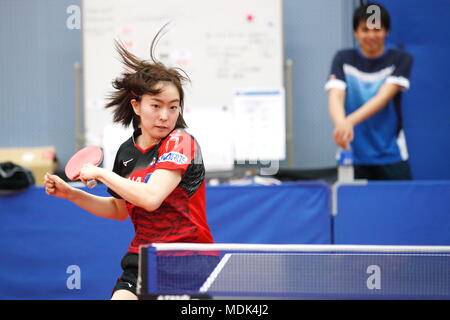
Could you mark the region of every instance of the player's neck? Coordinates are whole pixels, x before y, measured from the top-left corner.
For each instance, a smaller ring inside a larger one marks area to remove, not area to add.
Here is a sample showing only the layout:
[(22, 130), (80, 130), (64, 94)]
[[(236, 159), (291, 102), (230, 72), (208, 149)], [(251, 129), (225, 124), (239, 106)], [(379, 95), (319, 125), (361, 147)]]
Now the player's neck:
[(136, 143), (141, 149), (146, 150), (152, 147), (161, 141), (159, 140), (161, 139), (156, 139), (150, 136), (148, 136), (143, 133), (141, 135), (137, 137), (136, 142)]
[(374, 59), (379, 57), (382, 56), (385, 50), (385, 46), (381, 46), (375, 50), (368, 50), (364, 48), (360, 48), (360, 50), (363, 56), (370, 59)]

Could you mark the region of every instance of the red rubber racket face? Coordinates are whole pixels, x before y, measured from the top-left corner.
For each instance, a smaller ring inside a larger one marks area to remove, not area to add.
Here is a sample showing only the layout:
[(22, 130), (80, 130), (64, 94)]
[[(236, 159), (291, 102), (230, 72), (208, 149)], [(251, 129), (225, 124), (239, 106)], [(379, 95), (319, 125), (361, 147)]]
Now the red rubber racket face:
[(81, 169), (85, 164), (90, 163), (93, 165), (98, 166), (101, 162), (103, 157), (102, 152), (100, 148), (96, 146), (89, 146), (80, 150), (72, 156), (65, 166), (65, 173), (67, 177), (71, 180), (77, 180)]

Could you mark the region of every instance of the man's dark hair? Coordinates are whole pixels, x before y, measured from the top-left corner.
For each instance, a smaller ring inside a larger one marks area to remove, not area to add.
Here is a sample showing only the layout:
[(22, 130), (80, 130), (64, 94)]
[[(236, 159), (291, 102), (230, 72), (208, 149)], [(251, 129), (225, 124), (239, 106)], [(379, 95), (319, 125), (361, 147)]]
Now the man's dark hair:
[(361, 21), (367, 21), (367, 19), (373, 15), (372, 11), (367, 12), (367, 10), (371, 5), (375, 5), (379, 7), (380, 11), (380, 22), (381, 26), (385, 28), (387, 32), (388, 31), (390, 30), (390, 16), (386, 8), (379, 4), (375, 3), (368, 3), (362, 5), (355, 10), (353, 16), (353, 30), (356, 31)]

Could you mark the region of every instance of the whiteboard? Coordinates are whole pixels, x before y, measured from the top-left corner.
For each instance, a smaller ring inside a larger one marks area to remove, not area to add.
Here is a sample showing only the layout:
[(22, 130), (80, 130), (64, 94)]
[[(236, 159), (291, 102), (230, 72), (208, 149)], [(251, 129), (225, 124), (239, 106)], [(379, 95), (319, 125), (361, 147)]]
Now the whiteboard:
[[(170, 22), (156, 48), (155, 55), (158, 60), (171, 67), (182, 67), (192, 81), (185, 86), (185, 118), (198, 126), (186, 129), (196, 137), (203, 149), (206, 170), (229, 169), (233, 166), (235, 139), (233, 132), (235, 93), (251, 87), (253, 91), (258, 88), (280, 90), (283, 86), (282, 0), (230, 0), (226, 1), (204, 0), (83, 0), (82, 5), (83, 65), (85, 124), (85, 136), (87, 144), (103, 145), (105, 128), (112, 124), (111, 110), (105, 110), (106, 98), (113, 90), (112, 81), (121, 74), (123, 67), (114, 48), (114, 40), (121, 40), (131, 52), (144, 59), (149, 59), (150, 43), (160, 28)], [(197, 127), (209, 119), (209, 125), (217, 123), (221, 131), (229, 128), (230, 133), (204, 130)], [(275, 134), (280, 137), (276, 144), (285, 144), (285, 125), (278, 122)], [(273, 154), (273, 159), (285, 158), (278, 151)], [(223, 156), (213, 156), (219, 149)], [(238, 139), (254, 139), (249, 137), (238, 137)], [(209, 146), (207, 151), (202, 145)]]

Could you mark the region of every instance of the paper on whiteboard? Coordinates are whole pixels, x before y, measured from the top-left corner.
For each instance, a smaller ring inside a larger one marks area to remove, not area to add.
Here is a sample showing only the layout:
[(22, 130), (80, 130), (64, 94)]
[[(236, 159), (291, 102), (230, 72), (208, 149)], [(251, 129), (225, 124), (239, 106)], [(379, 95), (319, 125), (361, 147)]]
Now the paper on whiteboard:
[(285, 157), (285, 100), (284, 89), (278, 88), (267, 90), (240, 90), (235, 93), (233, 107), (233, 111), (235, 159), (240, 162), (247, 161), (274, 160), (283, 160)]
[(234, 166), (233, 139), (232, 133), (230, 129), (232, 126), (232, 114), (231, 109), (221, 105), (212, 105), (193, 108), (186, 108), (183, 115), (188, 125), (187, 131), (195, 137), (199, 144), (201, 149), (205, 167), (207, 172), (216, 171), (229, 171), (233, 170)]
[(103, 134), (103, 162), (102, 166), (107, 169), (112, 170), (113, 168), (115, 157), (120, 145), (132, 136), (133, 131), (132, 127), (125, 128), (121, 125), (117, 124), (113, 124), (104, 127)]

